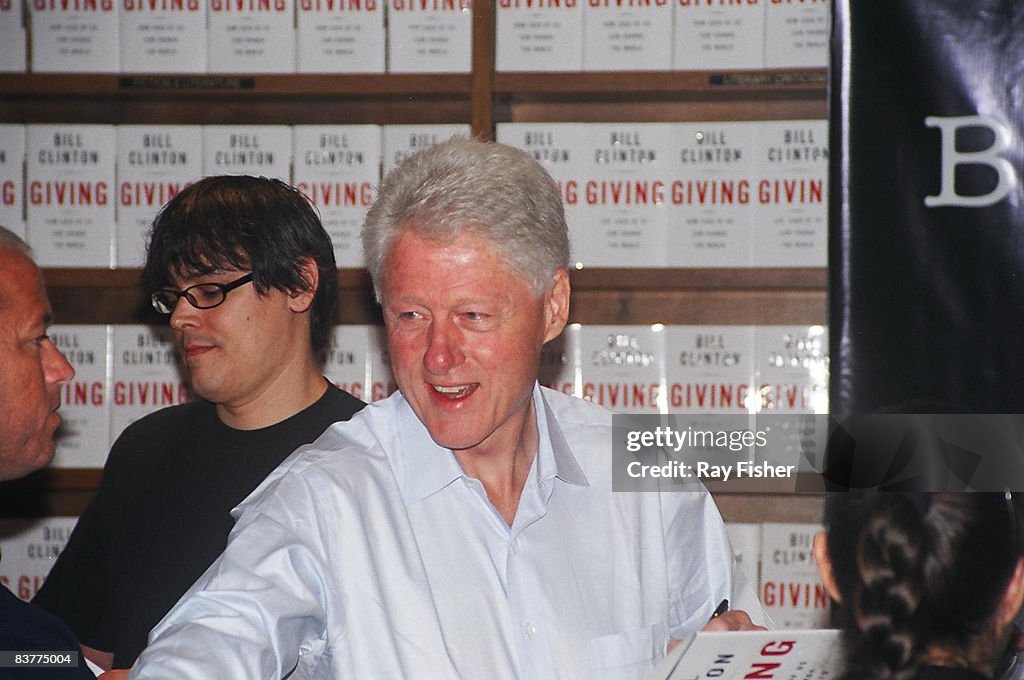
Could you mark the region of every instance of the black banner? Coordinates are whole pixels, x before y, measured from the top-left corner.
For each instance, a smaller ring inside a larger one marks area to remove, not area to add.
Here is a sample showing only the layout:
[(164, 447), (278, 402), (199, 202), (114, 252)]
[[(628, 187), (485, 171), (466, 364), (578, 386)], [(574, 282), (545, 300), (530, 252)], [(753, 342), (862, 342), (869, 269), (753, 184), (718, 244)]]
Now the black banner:
[(891, 408), (910, 400), (932, 400), (977, 413), (1024, 413), (1024, 222), (1021, 181), (1024, 165), (1024, 3), (1017, 1), (929, 0), (891, 0), (884, 2), (837, 0), (833, 7), (832, 68), (830, 78), (830, 296), (831, 410), (837, 417)]

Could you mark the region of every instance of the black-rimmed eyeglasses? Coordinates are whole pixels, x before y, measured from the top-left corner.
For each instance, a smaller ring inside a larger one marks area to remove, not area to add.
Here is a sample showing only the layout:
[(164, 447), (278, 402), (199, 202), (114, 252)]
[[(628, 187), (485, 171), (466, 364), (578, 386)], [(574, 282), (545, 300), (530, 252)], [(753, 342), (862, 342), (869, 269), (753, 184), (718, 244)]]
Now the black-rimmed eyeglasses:
[(160, 314), (171, 314), (176, 306), (179, 299), (183, 297), (194, 307), (198, 309), (208, 309), (216, 307), (223, 303), (229, 292), (253, 280), (253, 274), (249, 273), (233, 281), (226, 283), (201, 283), (190, 286), (180, 291), (172, 289), (159, 289), (151, 294), (151, 302), (154, 309)]

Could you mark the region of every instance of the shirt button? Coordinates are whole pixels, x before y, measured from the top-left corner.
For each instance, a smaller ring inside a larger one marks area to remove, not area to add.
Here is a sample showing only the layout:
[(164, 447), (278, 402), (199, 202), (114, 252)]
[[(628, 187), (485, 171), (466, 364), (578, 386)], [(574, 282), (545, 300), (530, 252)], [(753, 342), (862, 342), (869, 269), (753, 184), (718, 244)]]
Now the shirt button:
[(528, 639), (532, 639), (536, 631), (534, 625), (528, 622), (523, 624), (523, 632), (524, 636)]
[(510, 544), (511, 551), (514, 553), (517, 553), (519, 549), (519, 544), (520, 546), (518, 539), (513, 539)]

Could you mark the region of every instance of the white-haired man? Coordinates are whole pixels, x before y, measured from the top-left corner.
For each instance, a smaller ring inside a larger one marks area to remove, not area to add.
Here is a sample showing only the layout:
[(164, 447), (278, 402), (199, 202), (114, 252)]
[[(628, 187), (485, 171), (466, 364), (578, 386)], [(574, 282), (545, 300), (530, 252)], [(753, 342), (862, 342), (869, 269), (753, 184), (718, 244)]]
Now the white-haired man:
[[(455, 139), (412, 157), (387, 176), (364, 227), (364, 248), (386, 325), (389, 354), (400, 393), (331, 428), (316, 442), (295, 452), (239, 509), (239, 521), (224, 554), (155, 630), (131, 677), (280, 677), (290, 672), (302, 678), (508, 678), (643, 677), (673, 639), (701, 629), (723, 598), (757, 607), (755, 599), (734, 579), (733, 559), (720, 517), (707, 493), (624, 493), (611, 490), (611, 415), (595, 405), (537, 386), (541, 347), (563, 330), (570, 300), (567, 227), (555, 182), (527, 154), (503, 145)], [(750, 625), (747, 615), (737, 611), (718, 622), (724, 628)]]

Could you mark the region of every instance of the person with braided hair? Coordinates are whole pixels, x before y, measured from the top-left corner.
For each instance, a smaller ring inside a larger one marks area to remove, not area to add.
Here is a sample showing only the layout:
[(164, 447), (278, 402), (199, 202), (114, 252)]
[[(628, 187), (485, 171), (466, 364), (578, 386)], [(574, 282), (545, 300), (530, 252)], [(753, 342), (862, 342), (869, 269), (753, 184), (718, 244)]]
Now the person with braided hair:
[(923, 680), (979, 680), (996, 677), (1016, 635), (1014, 621), (1024, 601), (1024, 560), (1021, 555), (1019, 500), (1008, 492), (894, 492), (857, 490), (826, 493), (824, 530), (814, 541), (814, 554), (826, 589), (840, 606), (846, 629), (846, 680), (862, 679)]

